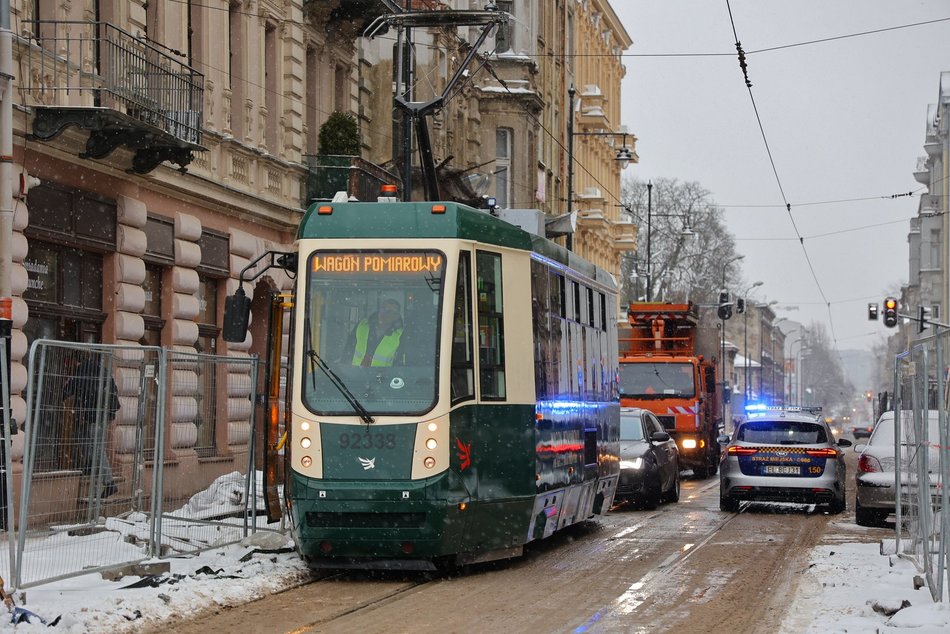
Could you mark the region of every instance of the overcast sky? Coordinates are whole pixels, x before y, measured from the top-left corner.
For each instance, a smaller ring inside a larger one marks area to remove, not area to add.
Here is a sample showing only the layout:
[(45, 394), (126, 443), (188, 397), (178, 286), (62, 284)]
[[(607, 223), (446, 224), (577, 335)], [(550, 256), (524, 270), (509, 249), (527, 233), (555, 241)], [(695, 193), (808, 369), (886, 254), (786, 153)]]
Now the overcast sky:
[[(762, 301), (778, 300), (777, 315), (806, 323), (820, 319), (834, 334), (839, 350), (867, 348), (890, 333), (881, 323), (867, 321), (867, 304), (899, 291), (908, 278), (907, 220), (915, 215), (923, 187), (913, 179), (918, 157), (924, 154), (927, 105), (937, 102), (940, 72), (950, 70), (950, 1), (860, 0), (718, 0), (610, 0), (634, 42), (624, 58), (627, 74), (623, 86), (623, 123), (637, 136), (640, 162), (624, 172), (643, 180), (665, 177), (700, 183), (726, 211), (726, 221), (737, 241), (747, 285), (763, 280), (755, 296)], [(730, 7), (739, 41), (746, 52), (753, 104), (737, 61)], [(941, 19), (936, 23), (849, 37), (845, 36)], [(773, 170), (754, 109), (757, 109), (778, 177)], [(883, 198), (913, 191), (913, 197)]]

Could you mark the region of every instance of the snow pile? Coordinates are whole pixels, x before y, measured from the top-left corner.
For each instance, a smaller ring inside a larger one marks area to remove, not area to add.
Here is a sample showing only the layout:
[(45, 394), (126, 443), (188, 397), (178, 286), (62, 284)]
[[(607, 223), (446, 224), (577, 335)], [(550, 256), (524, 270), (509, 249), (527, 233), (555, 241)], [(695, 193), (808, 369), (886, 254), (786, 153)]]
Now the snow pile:
[[(176, 516), (184, 518), (199, 519), (225, 515), (229, 513), (242, 512), (245, 500), (245, 476), (235, 470), (234, 472), (220, 476), (207, 488), (193, 495), (186, 505), (173, 513)], [(259, 500), (262, 493), (260, 486), (260, 480), (258, 481)]]

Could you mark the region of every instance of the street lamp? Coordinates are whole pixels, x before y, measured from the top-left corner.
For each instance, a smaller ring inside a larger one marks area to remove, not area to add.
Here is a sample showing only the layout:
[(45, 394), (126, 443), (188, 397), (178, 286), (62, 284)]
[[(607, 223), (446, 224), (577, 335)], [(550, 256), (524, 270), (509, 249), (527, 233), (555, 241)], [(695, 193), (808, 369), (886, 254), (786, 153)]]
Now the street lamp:
[[(786, 381), (787, 389), (787, 393), (796, 397), (792, 400), (792, 404), (803, 405), (802, 394), (802, 377), (803, 361), (802, 357), (805, 351), (807, 340), (807, 328), (799, 322), (792, 321), (796, 326), (788, 329), (788, 333), (798, 333), (797, 338), (785, 341), (786, 346), (783, 347), (783, 357), (787, 346), (788, 356), (794, 361), (795, 373), (794, 377), (788, 376)], [(795, 352), (794, 347), (797, 342), (799, 351)], [(775, 322), (776, 325), (785, 318)]]
[[(750, 360), (748, 352), (747, 327), (749, 307), (748, 303), (743, 313), (744, 329), (743, 351), (744, 363), (744, 397), (743, 399), (744, 405), (748, 403), (750, 395), (749, 384), (749, 378)], [(744, 298), (755, 288), (763, 285), (763, 281), (756, 281), (742, 293)]]
[(647, 215), (647, 257), (646, 268), (647, 272), (646, 279), (647, 284), (645, 293), (647, 302), (652, 301), (652, 270), (651, 247), (652, 221), (652, 180), (647, 183), (648, 196)]
[[(723, 312), (720, 312), (720, 317), (721, 323), (720, 327), (721, 331), (721, 352), (720, 359), (722, 379), (721, 412), (722, 425), (725, 426), (726, 422), (726, 389), (727, 385), (726, 378), (725, 349), (725, 317)], [(745, 255), (736, 255), (722, 264), (722, 284), (721, 288), (725, 291), (725, 275), (727, 267), (734, 262), (744, 259)]]
[[(789, 355), (794, 361), (794, 377), (790, 375), (786, 376), (786, 403), (796, 405), (802, 405), (798, 388), (798, 379), (800, 371), (800, 364), (796, 357), (801, 353), (803, 339), (799, 330), (798, 337), (788, 342), (788, 347)], [(793, 347), (797, 342), (799, 349), (797, 354), (793, 352)], [(789, 397), (794, 396), (794, 398)]]
[[(625, 169), (630, 163), (636, 161), (637, 157), (634, 151), (627, 147), (626, 136), (635, 136), (626, 132), (574, 132), (574, 109), (576, 90), (572, 83), (568, 90), (569, 101), (568, 140), (567, 209), (568, 217), (573, 211), (574, 185), (573, 181), (574, 171), (574, 136), (622, 137), (621, 146), (618, 150), (615, 158), (621, 170)], [(566, 239), (567, 250), (572, 250), (572, 234), (568, 233)]]

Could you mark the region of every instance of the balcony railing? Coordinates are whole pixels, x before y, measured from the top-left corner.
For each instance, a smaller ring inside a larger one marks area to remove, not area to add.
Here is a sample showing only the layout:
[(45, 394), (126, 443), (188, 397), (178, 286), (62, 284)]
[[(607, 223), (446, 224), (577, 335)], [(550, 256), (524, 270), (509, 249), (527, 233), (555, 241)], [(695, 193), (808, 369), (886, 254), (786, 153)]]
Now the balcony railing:
[[(27, 104), (38, 112), (33, 132), (42, 139), (52, 138), (70, 124), (93, 128), (112, 125), (112, 132), (126, 124), (144, 124), (163, 133), (160, 137), (148, 139), (159, 145), (171, 143), (181, 149), (200, 149), (203, 119), (204, 76), (146, 39), (137, 37), (109, 23), (73, 21), (32, 21), (26, 23), (34, 35), (25, 52), (30, 68), (23, 75)], [(86, 125), (96, 108), (121, 115), (105, 124)], [(43, 109), (54, 110), (54, 114), (38, 115)], [(122, 140), (127, 145), (136, 145), (128, 139)], [(83, 114), (68, 113), (67, 108)]]
[(308, 155), (303, 158), (308, 168), (308, 174), (304, 204), (305, 208), (315, 200), (330, 200), (337, 192), (345, 191), (347, 195), (363, 202), (374, 202), (379, 194), (381, 185), (386, 184), (396, 185), (402, 192), (401, 181), (399, 177), (377, 165), (364, 160), (356, 156), (328, 155)]

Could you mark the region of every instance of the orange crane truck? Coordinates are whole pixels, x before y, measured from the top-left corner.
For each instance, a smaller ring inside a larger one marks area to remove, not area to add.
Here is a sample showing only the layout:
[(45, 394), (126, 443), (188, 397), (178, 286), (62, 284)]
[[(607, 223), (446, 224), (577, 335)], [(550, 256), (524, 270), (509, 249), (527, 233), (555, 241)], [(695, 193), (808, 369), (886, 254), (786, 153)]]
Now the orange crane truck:
[(698, 311), (692, 303), (635, 302), (630, 304), (628, 311), (628, 326), (619, 329), (620, 395), (621, 407), (639, 407), (653, 412), (678, 444), (681, 468), (691, 468), (696, 477), (707, 479), (718, 471), (720, 447), (717, 440), (721, 427), (719, 384), (715, 357), (706, 357), (697, 349), (700, 338)]

